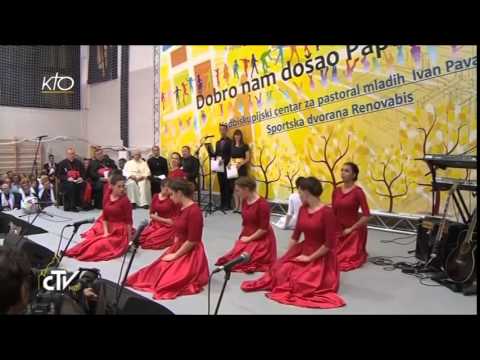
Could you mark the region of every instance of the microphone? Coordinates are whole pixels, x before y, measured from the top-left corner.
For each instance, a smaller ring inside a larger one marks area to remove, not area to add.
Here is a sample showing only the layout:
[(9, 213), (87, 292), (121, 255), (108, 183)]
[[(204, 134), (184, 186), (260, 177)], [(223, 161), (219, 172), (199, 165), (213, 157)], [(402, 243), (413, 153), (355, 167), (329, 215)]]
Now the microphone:
[(143, 220), (145, 221), (142, 221), (136, 230), (133, 239), (131, 243), (134, 246), (138, 248), (139, 244), (140, 236), (143, 231), (148, 224), (149, 224), (148, 220)]
[(226, 271), (230, 271), (235, 265), (250, 261), (250, 254), (244, 251), (241, 255), (234, 259), (221, 266), (218, 267), (213, 270), (212, 274), (219, 272), (223, 270)]
[(48, 135), (41, 135), (43, 136), (38, 136), (37, 139), (40, 139), (48, 137)]
[(72, 224), (67, 225), (67, 226), (72, 227), (76, 228), (74, 229), (78, 229), (81, 225), (89, 223), (93, 223), (95, 222), (95, 218), (92, 218), (88, 219), (75, 222)]

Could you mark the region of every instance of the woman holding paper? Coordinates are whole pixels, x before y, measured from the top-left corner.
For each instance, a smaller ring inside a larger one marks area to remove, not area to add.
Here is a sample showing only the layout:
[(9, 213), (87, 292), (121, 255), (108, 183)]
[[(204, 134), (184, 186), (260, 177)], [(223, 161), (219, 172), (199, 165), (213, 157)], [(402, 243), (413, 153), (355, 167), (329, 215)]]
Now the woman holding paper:
[[(244, 143), (242, 130), (236, 129), (233, 135), (233, 142), (231, 152), (231, 160), (229, 165), (230, 171), (235, 167), (238, 175), (234, 178), (229, 179), (231, 189), (233, 191), (235, 183), (235, 178), (243, 177), (248, 176), (247, 166), (250, 161), (250, 153), (249, 146)], [(239, 213), (242, 206), (242, 200), (238, 194), (234, 193), (234, 197), (235, 207), (234, 212)]]

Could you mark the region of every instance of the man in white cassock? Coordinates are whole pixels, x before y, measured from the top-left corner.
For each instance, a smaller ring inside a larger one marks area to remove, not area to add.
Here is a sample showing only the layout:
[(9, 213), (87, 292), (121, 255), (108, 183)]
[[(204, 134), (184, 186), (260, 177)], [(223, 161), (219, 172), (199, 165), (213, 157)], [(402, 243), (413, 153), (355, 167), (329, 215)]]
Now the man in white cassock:
[(150, 180), (148, 178), (151, 174), (147, 162), (141, 158), (141, 152), (135, 149), (132, 153), (133, 158), (125, 163), (123, 173), (127, 180), (126, 184), (127, 190), (127, 196), (134, 207), (137, 206), (145, 208), (148, 208), (151, 198)]

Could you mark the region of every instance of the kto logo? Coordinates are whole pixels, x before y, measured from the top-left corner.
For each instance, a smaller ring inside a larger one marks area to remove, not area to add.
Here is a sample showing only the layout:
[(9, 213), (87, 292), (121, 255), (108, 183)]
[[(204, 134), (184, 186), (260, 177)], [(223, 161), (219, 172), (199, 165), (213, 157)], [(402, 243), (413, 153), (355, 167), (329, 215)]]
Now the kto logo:
[(44, 278), (42, 284), (44, 289), (48, 291), (64, 291), (79, 275), (80, 271), (75, 272), (67, 279), (68, 272), (65, 270), (52, 270), (49, 275)]
[(42, 88), (42, 92), (69, 92), (74, 86), (74, 79), (69, 76), (59, 76), (58, 71), (55, 75), (48, 78), (45, 75), (43, 78)]

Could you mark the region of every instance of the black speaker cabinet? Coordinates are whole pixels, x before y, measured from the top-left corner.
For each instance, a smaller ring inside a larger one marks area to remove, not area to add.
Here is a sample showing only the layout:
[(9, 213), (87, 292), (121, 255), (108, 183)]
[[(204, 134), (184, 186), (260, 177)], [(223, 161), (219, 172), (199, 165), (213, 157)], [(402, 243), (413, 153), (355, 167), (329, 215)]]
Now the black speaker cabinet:
[[(441, 219), (430, 217), (425, 217), (419, 224), (417, 231), (417, 235), (415, 255), (418, 260), (425, 261), (429, 259), (436, 237)], [(469, 227), (465, 224), (455, 222), (447, 221), (444, 230), (444, 234), (440, 243), (440, 250), (436, 262), (443, 267), (448, 254), (456, 247), (458, 237), (460, 232), (468, 228)]]
[(25, 253), (30, 261), (32, 267), (40, 269), (45, 268), (51, 261), (55, 253), (48, 249), (32, 241), (25, 237), (18, 235), (14, 233), (10, 233), (6, 235), (4, 243), (4, 247), (14, 248)]

